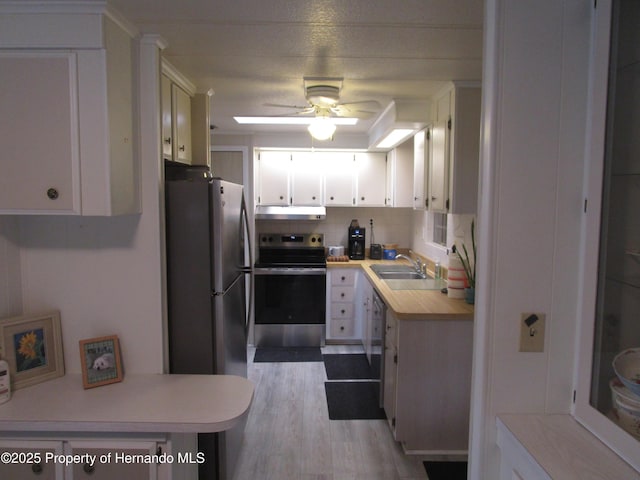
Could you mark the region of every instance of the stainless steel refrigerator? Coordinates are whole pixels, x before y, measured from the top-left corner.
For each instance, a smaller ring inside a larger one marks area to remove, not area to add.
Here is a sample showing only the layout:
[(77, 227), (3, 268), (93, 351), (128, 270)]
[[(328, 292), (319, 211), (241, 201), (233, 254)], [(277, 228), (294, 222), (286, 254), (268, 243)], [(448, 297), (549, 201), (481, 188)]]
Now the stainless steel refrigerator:
[[(242, 186), (213, 178), (206, 168), (185, 167), (168, 173), (165, 185), (169, 350), (170, 373), (183, 374), (228, 374), (247, 377), (247, 318), (245, 276), (251, 273), (251, 259), (245, 259), (245, 239), (249, 238)], [(219, 434), (199, 434), (198, 449), (206, 455), (207, 461), (199, 467), (201, 479), (231, 480), (241, 445), (245, 423), (241, 422), (236, 428)]]

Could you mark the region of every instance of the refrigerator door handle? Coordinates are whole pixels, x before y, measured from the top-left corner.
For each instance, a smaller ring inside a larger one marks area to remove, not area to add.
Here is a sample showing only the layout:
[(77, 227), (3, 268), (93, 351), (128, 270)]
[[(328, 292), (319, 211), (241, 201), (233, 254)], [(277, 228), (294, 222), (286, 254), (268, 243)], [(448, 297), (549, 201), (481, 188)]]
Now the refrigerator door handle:
[(249, 261), (249, 265), (242, 266), (240, 270), (243, 274), (249, 274), (249, 304), (245, 321), (245, 333), (248, 334), (250, 321), (253, 313), (254, 293), (254, 279), (252, 274), (253, 270), (253, 251), (252, 247), (250, 227), (248, 219), (248, 214), (246, 206), (244, 193), (243, 192), (241, 204), (241, 216), (247, 241)]

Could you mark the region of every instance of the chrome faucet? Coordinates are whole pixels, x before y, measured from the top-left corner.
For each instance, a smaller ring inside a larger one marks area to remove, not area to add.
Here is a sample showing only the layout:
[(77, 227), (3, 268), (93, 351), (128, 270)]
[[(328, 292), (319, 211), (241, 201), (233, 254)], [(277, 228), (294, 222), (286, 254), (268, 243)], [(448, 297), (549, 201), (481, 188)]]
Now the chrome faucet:
[[(398, 259), (403, 258), (409, 261), (414, 267), (417, 273), (422, 274), (420, 275), (425, 275), (426, 266), (427, 265), (422, 263), (421, 259), (419, 257), (415, 259), (409, 256), (402, 254), (397, 254), (394, 259)], [(413, 253), (410, 249), (409, 253), (411, 254)]]

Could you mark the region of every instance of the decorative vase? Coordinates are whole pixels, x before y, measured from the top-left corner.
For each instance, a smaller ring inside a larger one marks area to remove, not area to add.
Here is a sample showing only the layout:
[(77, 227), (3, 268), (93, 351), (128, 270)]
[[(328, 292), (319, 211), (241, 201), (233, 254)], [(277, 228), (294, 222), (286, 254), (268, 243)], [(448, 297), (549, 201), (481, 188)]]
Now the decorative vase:
[(473, 287), (467, 287), (469, 288), (465, 288), (465, 302), (469, 304), (474, 304), (475, 298), (475, 288)]

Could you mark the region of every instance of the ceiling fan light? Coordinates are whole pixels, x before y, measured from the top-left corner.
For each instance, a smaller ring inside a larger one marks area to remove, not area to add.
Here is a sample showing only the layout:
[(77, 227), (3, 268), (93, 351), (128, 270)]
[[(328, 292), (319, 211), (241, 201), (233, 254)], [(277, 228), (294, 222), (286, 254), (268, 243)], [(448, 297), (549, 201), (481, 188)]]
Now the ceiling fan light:
[(308, 130), (312, 137), (318, 140), (326, 140), (331, 138), (335, 132), (336, 126), (331, 119), (327, 117), (321, 116), (322, 117), (317, 117), (312, 120), (308, 127)]

